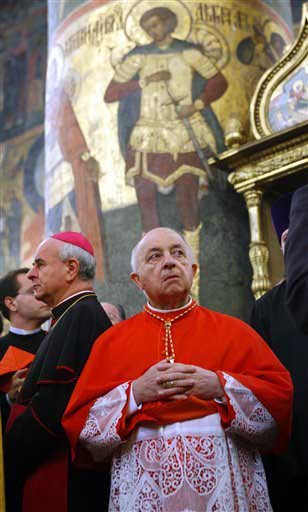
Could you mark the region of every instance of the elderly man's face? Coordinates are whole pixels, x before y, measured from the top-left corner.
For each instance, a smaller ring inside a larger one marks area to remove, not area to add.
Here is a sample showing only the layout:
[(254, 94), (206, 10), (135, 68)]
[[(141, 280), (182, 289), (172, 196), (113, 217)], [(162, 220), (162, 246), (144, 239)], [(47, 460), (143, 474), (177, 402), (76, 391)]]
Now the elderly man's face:
[(67, 263), (60, 260), (59, 251), (61, 244), (58, 240), (48, 239), (39, 246), (35, 254), (33, 266), (27, 275), (30, 280), (32, 281), (34, 294), (38, 300), (42, 300), (51, 307), (55, 306), (62, 299), (63, 295), (67, 289), (68, 285), (67, 279), (68, 269)]
[(142, 241), (137, 254), (137, 271), (131, 274), (131, 278), (135, 281), (138, 287), (145, 292), (153, 306), (163, 309), (169, 307), (179, 307), (185, 304), (189, 293), (194, 275), (197, 269), (197, 265), (192, 263), (187, 246), (178, 234), (170, 230), (163, 228), (157, 228), (148, 233)]

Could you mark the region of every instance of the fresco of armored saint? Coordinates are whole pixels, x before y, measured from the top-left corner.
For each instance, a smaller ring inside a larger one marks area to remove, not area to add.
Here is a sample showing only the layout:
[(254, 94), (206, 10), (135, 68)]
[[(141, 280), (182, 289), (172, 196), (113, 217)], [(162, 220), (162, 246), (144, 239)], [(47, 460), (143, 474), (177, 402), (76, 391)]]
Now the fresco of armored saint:
[[(227, 81), (198, 45), (175, 37), (178, 21), (177, 15), (168, 7), (156, 7), (142, 13), (139, 23), (143, 30), (152, 42), (144, 45), (138, 45), (126, 55), (116, 67), (114, 75), (105, 92), (105, 102), (119, 102), (118, 117), (118, 132), (120, 148), (126, 164), (126, 182), (135, 186), (144, 232), (160, 225), (156, 201), (157, 188), (166, 194), (174, 185), (178, 210), (184, 230), (190, 232), (199, 228), (200, 220), (198, 194), (199, 179), (207, 176), (196, 146), (207, 156), (212, 152), (219, 152), (223, 150), (223, 136), (221, 127), (211, 107), (211, 103), (223, 95), (227, 87)], [(189, 131), (185, 120), (189, 122)]]

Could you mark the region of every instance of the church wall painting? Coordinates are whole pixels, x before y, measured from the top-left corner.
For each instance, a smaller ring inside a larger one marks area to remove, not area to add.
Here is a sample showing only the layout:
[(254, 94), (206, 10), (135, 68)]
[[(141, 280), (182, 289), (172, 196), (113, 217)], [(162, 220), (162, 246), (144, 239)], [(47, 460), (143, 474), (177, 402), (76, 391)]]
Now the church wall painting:
[(303, 122), (307, 121), (308, 117), (308, 75), (307, 58), (305, 63), (304, 61), (293, 73), (290, 77), (273, 92), (269, 105), (269, 122), (273, 131), (279, 131)]
[[(50, 48), (47, 82), (46, 121), (46, 211), (47, 232), (70, 228), (83, 230), (93, 243), (99, 262), (98, 288), (108, 299), (134, 303), (133, 310), (142, 302), (130, 286), (123, 287), (129, 273), (129, 252), (143, 232), (158, 225), (169, 225), (181, 231), (192, 244), (201, 264), (200, 293), (201, 302), (243, 316), (248, 313), (245, 301), (249, 287), (249, 265), (244, 252), (248, 240), (245, 209), (240, 200), (228, 187), (225, 175), (221, 170), (209, 175), (203, 162), (211, 154), (225, 150), (224, 134), (230, 117), (235, 113), (246, 130), (250, 100), (255, 83), (276, 56), (271, 47), (277, 39), (282, 46), (290, 41), (290, 32), (281, 18), (261, 2), (228, 2), (141, 1), (137, 2), (89, 2), (75, 9), (63, 22), (53, 36)], [(247, 288), (232, 310), (226, 290)], [(160, 45), (160, 38), (165, 39), (166, 45)], [(240, 274), (246, 268), (246, 278)]]
[(43, 123), (44, 117), (44, 96), (46, 61), (46, 10), (38, 7), (35, 12), (25, 21), (20, 20), (15, 23), (11, 20), (12, 25), (4, 25), (0, 23), (2, 30), (2, 44), (0, 48), (0, 73), (1, 79), (0, 84), (1, 88), (0, 95), (0, 141), (7, 140), (23, 133), (34, 126)]
[(42, 126), (0, 145), (1, 177), (0, 210), (0, 273), (4, 272), (22, 265), (28, 265), (32, 264), (34, 249), (44, 237), (44, 161), (43, 157), (44, 145)]
[(39, 0), (35, 2), (24, 0), (18, 3), (6, 2), (1, 3), (0, 22), (1, 33), (0, 50), (0, 174), (1, 178), (0, 197), (0, 274), (21, 265), (31, 265), (35, 248), (44, 236), (44, 138), (43, 134), (46, 58), (47, 19), (45, 2)]

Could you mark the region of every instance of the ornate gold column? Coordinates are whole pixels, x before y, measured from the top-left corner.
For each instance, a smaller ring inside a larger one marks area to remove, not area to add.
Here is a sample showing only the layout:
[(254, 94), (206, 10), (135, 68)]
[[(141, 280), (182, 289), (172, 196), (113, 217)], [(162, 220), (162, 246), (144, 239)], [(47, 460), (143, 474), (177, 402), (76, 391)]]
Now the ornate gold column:
[(244, 196), (248, 211), (250, 228), (251, 240), (249, 248), (249, 255), (253, 270), (252, 290), (256, 298), (261, 297), (264, 293), (270, 289), (271, 285), (268, 268), (269, 252), (266, 244), (263, 238), (262, 218), (261, 213), (262, 195), (262, 191), (258, 189), (253, 190), (244, 191)]

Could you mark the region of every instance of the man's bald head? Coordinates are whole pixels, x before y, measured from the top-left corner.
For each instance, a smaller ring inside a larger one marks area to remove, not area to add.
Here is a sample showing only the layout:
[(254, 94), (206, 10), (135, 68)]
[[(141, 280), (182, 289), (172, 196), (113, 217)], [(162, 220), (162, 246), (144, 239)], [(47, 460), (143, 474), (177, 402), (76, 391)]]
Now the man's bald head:
[(187, 248), (187, 254), (191, 261), (191, 263), (195, 263), (195, 258), (192, 250), (190, 246), (184, 238), (176, 231), (170, 228), (162, 227), (158, 227), (160, 228), (155, 228), (147, 232), (136, 245), (132, 250), (131, 259), (131, 267), (133, 272), (136, 272), (138, 267), (138, 255), (140, 251), (144, 245), (153, 234), (158, 236), (167, 232), (172, 233), (178, 236)]
[(150, 231), (142, 238), (133, 251), (131, 260), (133, 271), (130, 276), (140, 290), (144, 292), (153, 307), (160, 309), (172, 309), (183, 306), (187, 303), (194, 276), (197, 270), (197, 265), (194, 261), (192, 250), (185, 240), (175, 231), (169, 228), (157, 228)]

